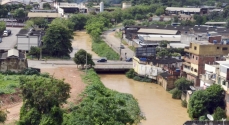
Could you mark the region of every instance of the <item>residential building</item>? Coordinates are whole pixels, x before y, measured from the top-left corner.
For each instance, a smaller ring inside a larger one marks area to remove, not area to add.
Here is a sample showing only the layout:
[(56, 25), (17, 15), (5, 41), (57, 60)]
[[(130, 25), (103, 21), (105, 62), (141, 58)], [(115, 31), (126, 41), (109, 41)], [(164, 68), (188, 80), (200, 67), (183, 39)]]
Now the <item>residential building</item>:
[(42, 45), (42, 38), (45, 33), (43, 32), (45, 31), (39, 30), (34, 30), (30, 29), (30, 30), (25, 29), (21, 29), (17, 35), (16, 34), (17, 38), (17, 49), (20, 50), (29, 51), (31, 47), (31, 46), (38, 47)]
[(200, 74), (206, 73), (205, 72), (204, 68), (205, 64), (213, 64), (213, 62), (218, 61), (222, 61), (226, 59), (223, 57), (229, 53), (229, 44), (227, 43), (219, 43), (216, 41), (213, 42), (215, 43), (210, 43), (207, 41), (197, 41), (195, 42), (191, 42), (188, 48), (185, 48), (184, 51), (188, 53), (187, 54), (184, 58), (184, 61), (182, 69), (182, 76), (184, 76), (189, 80), (193, 81), (194, 82), (194, 86), (200, 86), (200, 80), (199, 78)]
[(54, 6), (58, 11), (58, 13), (59, 13), (63, 16), (66, 14), (74, 13), (78, 12), (82, 12), (83, 10), (83, 13), (87, 13), (87, 8), (84, 3), (81, 3), (77, 4), (79, 3), (74, 3), (60, 2), (56, 2), (55, 1)]
[(166, 10), (166, 14), (188, 14), (186, 15), (195, 14), (204, 14), (204, 12), (200, 9), (202, 8), (189, 8), (175, 7), (166, 7), (165, 12)]
[(201, 79), (200, 87), (203, 87), (205, 89), (210, 86), (214, 84), (218, 84), (222, 86), (226, 93), (225, 95), (226, 95), (225, 99), (226, 103), (227, 115), (229, 115), (229, 61), (216, 61), (215, 63), (211, 64), (205, 64), (205, 73), (200, 75), (200, 81)]
[(48, 20), (48, 22), (51, 22), (53, 19), (62, 17), (60, 13), (56, 13), (49, 11), (51, 12), (47, 11), (49, 12), (41, 12), (38, 11), (34, 12), (29, 12), (28, 14), (28, 18), (31, 18), (42, 17)]
[(8, 70), (12, 71), (17, 72), (21, 71), (29, 67), (28, 66), (27, 60), (25, 56), (25, 53), (19, 52), (19, 51), (15, 49), (11, 49), (6, 52), (0, 53), (0, 71), (3, 71), (4, 72)]
[(175, 84), (174, 84), (176, 80), (177, 80), (180, 75), (180, 71), (179, 67), (178, 69), (174, 67), (172, 67), (166, 72), (164, 72), (158, 75), (157, 78), (157, 83), (163, 87), (164, 89), (168, 91), (169, 90), (173, 89), (175, 86)]

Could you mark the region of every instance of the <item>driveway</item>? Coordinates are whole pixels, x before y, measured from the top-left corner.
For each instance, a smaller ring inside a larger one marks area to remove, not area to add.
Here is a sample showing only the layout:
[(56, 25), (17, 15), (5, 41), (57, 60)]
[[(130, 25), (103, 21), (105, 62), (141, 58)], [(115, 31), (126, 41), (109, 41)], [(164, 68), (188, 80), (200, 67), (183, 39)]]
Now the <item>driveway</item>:
[(2, 43), (0, 43), (0, 50), (8, 50), (14, 48), (14, 46), (15, 46), (17, 42), (17, 38), (16, 34), (22, 29), (20, 28), (15, 28), (9, 27), (11, 28), (7, 27), (6, 29), (10, 29), (11, 31), (11, 35), (6, 37), (3, 37), (2, 39)]
[[(102, 36), (103, 40), (114, 50), (118, 53), (120, 53), (120, 40), (121, 42), (120, 38), (115, 37), (114, 34), (115, 36), (115, 31), (106, 31)], [(124, 47), (124, 49), (121, 49), (121, 55), (124, 60), (125, 58), (125, 54), (126, 52), (126, 57), (128, 58), (132, 58), (134, 56), (134, 52), (130, 49), (129, 49), (127, 45), (122, 44)]]

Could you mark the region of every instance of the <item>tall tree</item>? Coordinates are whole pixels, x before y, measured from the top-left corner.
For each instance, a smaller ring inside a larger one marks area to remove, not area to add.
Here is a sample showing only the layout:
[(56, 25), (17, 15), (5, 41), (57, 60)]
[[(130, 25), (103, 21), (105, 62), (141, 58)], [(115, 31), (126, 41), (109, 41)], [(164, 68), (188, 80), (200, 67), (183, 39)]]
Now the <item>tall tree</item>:
[(85, 50), (81, 49), (76, 53), (75, 53), (74, 57), (74, 61), (77, 65), (81, 65), (82, 69), (87, 62), (87, 65), (91, 65), (91, 66), (95, 65), (92, 59), (92, 55), (91, 54), (86, 52)]
[(49, 51), (50, 56), (59, 56), (57, 57), (64, 56), (69, 56), (69, 55), (72, 51), (73, 50), (71, 42), (72, 42), (71, 39), (72, 39), (73, 31), (74, 30), (70, 29), (74, 27), (66, 20), (61, 21), (61, 20), (57, 19), (59, 20), (54, 20), (49, 26), (46, 31), (46, 33), (44, 37), (43, 38), (44, 44), (44, 48), (48, 53)]
[(22, 91), (23, 102), (23, 106), (21, 108), (20, 115), (20, 119), (18, 123), (18, 125), (59, 125), (62, 123), (63, 119), (63, 112), (60, 107), (62, 105), (67, 102), (66, 101), (68, 97), (69, 98), (70, 89), (70, 85), (65, 83), (63, 80), (59, 80), (52, 78), (47, 78), (36, 76), (32, 77), (21, 77), (20, 80), (20, 88)]
[(6, 26), (5, 22), (1, 21), (0, 22), (0, 33), (1, 35), (6, 28)]

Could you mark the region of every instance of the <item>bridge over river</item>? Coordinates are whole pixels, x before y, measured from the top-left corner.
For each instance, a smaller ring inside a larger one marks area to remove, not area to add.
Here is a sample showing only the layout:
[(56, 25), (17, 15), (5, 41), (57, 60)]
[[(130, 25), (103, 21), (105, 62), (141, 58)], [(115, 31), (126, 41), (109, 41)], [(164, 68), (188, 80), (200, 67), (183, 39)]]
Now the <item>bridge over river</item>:
[[(98, 60), (94, 59), (95, 64), (94, 68), (96, 72), (125, 72), (132, 68), (132, 62), (119, 61), (115, 61), (109, 60), (106, 62), (98, 62), (96, 61)], [(48, 60), (47, 62), (43, 61), (35, 60), (28, 60), (28, 67), (37, 68), (41, 68), (56, 67), (60, 67), (64, 65), (76, 65), (73, 60)]]

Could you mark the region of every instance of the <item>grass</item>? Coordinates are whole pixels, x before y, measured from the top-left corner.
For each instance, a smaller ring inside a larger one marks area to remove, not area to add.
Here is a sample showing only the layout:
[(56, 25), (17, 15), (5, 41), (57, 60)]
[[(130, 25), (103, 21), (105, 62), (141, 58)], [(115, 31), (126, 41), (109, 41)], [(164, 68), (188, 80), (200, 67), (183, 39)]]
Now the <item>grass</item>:
[(102, 40), (97, 42), (92, 42), (92, 50), (101, 57), (105, 57), (109, 60), (119, 60), (119, 54), (115, 52), (112, 48), (103, 41)]
[(0, 94), (10, 94), (15, 92), (15, 88), (18, 88), (19, 86), (19, 75), (0, 75)]

